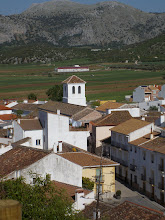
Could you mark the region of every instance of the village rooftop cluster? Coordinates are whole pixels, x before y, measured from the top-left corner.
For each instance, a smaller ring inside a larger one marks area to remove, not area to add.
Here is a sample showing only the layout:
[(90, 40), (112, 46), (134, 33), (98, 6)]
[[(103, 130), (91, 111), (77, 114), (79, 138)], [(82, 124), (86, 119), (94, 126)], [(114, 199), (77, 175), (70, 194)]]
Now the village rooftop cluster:
[[(15, 100), (7, 100), (4, 105), (0, 105), (0, 176), (4, 179), (8, 179), (17, 178), (23, 176), (27, 184), (35, 184), (36, 174), (44, 178), (48, 174), (53, 182), (59, 187), (71, 192), (71, 196), (75, 195), (73, 202), (73, 208), (76, 210), (84, 210), (96, 200), (99, 191), (101, 200), (113, 198), (116, 192), (115, 185), (116, 176), (136, 190), (143, 193), (148, 197), (165, 206), (165, 197), (164, 193), (165, 187), (165, 93), (165, 85), (161, 86), (155, 85), (142, 85), (135, 89), (132, 96), (127, 96), (126, 99), (133, 102), (131, 104), (108, 101), (94, 109), (86, 105), (85, 88), (85, 81), (74, 75), (72, 76), (63, 81), (63, 102), (51, 101), (35, 101), (19, 103)], [(93, 190), (85, 189), (82, 188), (82, 178), (88, 178), (95, 183)], [(132, 209), (143, 209), (135, 204), (126, 204)], [(16, 111), (22, 110), (21, 117), (17, 118)]]

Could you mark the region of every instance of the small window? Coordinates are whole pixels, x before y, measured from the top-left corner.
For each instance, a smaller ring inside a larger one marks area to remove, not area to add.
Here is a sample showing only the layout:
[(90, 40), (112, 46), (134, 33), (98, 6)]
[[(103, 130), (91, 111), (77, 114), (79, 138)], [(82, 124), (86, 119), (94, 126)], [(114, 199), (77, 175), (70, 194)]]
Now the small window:
[(36, 145), (40, 145), (41, 143), (40, 139), (37, 139), (36, 141)]
[(75, 86), (73, 86), (72, 89), (72, 94), (75, 94)]
[(130, 146), (130, 151), (132, 151), (132, 146)]
[(137, 150), (135, 146), (135, 153), (137, 153)]
[(81, 86), (78, 86), (78, 93), (81, 94)]
[(154, 163), (154, 156), (155, 155), (151, 154), (151, 163)]
[(143, 152), (143, 160), (147, 159), (146, 158), (146, 152)]

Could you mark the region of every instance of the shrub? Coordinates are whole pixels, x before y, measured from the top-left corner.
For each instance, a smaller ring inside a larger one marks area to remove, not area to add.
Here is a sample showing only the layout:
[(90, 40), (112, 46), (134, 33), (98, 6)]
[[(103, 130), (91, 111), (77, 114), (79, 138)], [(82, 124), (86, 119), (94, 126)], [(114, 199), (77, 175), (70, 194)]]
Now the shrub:
[(31, 93), (28, 95), (28, 99), (31, 100), (37, 100), (37, 96), (33, 93)]
[(121, 191), (119, 190), (116, 191), (116, 196), (121, 196)]
[(94, 187), (94, 182), (89, 179), (90, 178), (82, 177), (82, 187), (87, 189), (92, 190)]

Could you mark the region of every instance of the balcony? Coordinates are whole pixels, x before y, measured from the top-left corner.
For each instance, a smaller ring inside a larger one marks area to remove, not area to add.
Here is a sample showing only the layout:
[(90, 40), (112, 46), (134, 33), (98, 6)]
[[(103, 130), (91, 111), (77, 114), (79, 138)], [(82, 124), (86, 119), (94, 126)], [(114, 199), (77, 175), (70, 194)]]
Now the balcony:
[[(100, 183), (104, 183), (104, 175), (101, 175), (100, 178)], [(99, 183), (99, 176), (95, 176), (95, 182), (98, 183)]]
[(146, 181), (146, 175), (142, 174), (141, 175), (141, 179), (142, 181)]
[(164, 166), (161, 164), (159, 164), (159, 171), (163, 172), (164, 170)]
[(158, 188), (163, 191), (164, 191), (164, 184), (160, 183), (158, 183)]
[(149, 178), (149, 183), (153, 185), (154, 185), (154, 178)]
[(130, 164), (130, 170), (132, 171), (136, 171), (137, 166), (132, 164)]

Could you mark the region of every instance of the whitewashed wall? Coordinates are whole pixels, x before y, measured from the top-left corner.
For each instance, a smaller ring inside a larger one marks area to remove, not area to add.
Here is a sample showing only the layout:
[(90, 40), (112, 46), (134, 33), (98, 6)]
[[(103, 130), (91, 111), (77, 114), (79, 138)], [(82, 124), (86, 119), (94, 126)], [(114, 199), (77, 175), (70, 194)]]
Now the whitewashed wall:
[[(24, 138), (29, 137), (31, 138), (30, 145), (31, 147), (40, 148), (38, 149), (43, 149), (43, 130), (33, 130), (29, 131), (25, 131), (24, 134)], [(40, 139), (38, 140), (40, 140), (40, 145), (36, 145), (36, 140)]]

